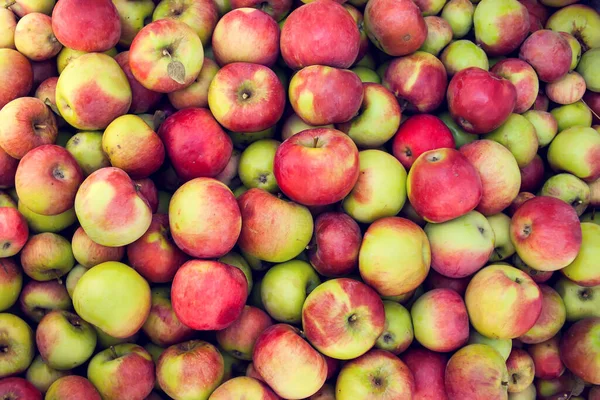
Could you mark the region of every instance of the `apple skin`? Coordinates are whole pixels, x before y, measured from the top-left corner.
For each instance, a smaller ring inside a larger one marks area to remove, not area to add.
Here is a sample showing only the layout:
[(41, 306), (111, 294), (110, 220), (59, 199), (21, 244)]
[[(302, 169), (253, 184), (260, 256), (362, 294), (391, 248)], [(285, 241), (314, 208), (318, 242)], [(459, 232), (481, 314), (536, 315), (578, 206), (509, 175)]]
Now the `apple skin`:
[(69, 296), (72, 298), (76, 285), (79, 280), (88, 269), (81, 264), (77, 264), (68, 273), (65, 281), (65, 285)]
[(398, 99), (402, 110), (407, 110), (411, 112), (429, 113), (435, 110), (442, 104), (448, 83), (446, 71), (441, 61), (431, 54), (422, 51), (418, 51), (409, 55), (393, 59), (386, 70), (383, 79), (383, 85), (391, 91)]
[(14, 181), (17, 168), (19, 161), (10, 156), (0, 147), (0, 189), (2, 189), (14, 187)]
[(470, 333), (468, 344), (470, 345), (475, 344), (481, 344), (489, 346), (493, 348), (497, 352), (501, 355), (504, 360), (507, 360), (509, 356), (512, 349), (512, 339), (493, 339), (482, 335), (475, 330), (473, 328)]
[(23, 272), (11, 258), (0, 258), (0, 287), (2, 295), (0, 298), (0, 312), (7, 310), (13, 306), (16, 302), (23, 286)]
[(449, 77), (451, 77), (461, 70), (471, 67), (478, 67), (485, 70), (489, 70), (489, 62), (488, 57), (484, 51), (472, 41), (463, 39), (451, 42), (443, 51), (440, 57)]
[(210, 395), (209, 400), (229, 400), (233, 398), (242, 398), (242, 396), (257, 400), (277, 400), (280, 398), (263, 383), (256, 379), (249, 377), (236, 377), (225, 382), (220, 386)]
[(26, 243), (29, 236), (29, 229), (25, 219), (17, 209), (9, 207), (0, 207), (0, 242), (2, 242), (2, 246), (0, 250), (0, 258), (11, 257), (19, 253)]
[(262, 2), (258, 0), (231, 0), (231, 8), (234, 9), (249, 7), (255, 8), (263, 11), (272, 17), (276, 22), (282, 22), (289, 12), (292, 7), (292, 0), (273, 0), (265, 2)]
[(323, 354), (336, 359), (349, 360), (361, 356), (374, 346), (378, 338), (382, 334), (385, 324), (385, 314), (382, 300), (375, 291), (363, 283), (347, 278), (339, 278), (325, 282), (313, 290), (307, 297), (302, 309), (302, 324), (307, 340)]
[(50, 232), (54, 233), (62, 231), (75, 223), (77, 219), (74, 208), (71, 208), (63, 213), (50, 216), (46, 216), (32, 212), (21, 202), (19, 202), (18, 209), (29, 225), (30, 231), (38, 233)]
[(535, 369), (534, 362), (530, 355), (525, 350), (517, 348), (513, 348), (509, 357), (506, 363), (509, 375), (508, 388), (509, 393), (517, 393), (523, 391), (533, 383), (535, 375), (534, 374)]
[(115, 118), (125, 114), (129, 110), (132, 100), (132, 92), (125, 74), (117, 62), (111, 57), (101, 53), (87, 53), (70, 62), (60, 76), (56, 88), (56, 101), (58, 109), (63, 118), (71, 125), (80, 130), (100, 130), (106, 128)]
[(186, 0), (182, 2), (169, 0), (164, 0), (157, 3), (153, 16), (153, 21), (164, 19), (170, 19), (185, 23), (188, 26), (198, 35), (204, 48), (209, 46), (211, 35), (214, 30), (218, 20), (218, 7), (215, 2), (203, 0), (199, 1), (194, 1)]
[[(122, 69), (126, 76), (132, 92), (132, 101), (128, 112), (134, 114), (138, 114), (147, 112), (155, 108), (163, 97), (162, 93), (155, 92), (146, 88), (140, 83), (134, 77), (129, 64), (130, 55), (130, 51), (125, 51), (116, 55), (114, 58)], [(117, 0), (127, 3), (127, 0)]]
[(519, 337), (520, 341), (527, 344), (536, 344), (548, 340), (557, 334), (564, 325), (566, 318), (566, 311), (564, 301), (557, 292), (549, 286), (545, 285), (539, 285), (542, 295), (542, 311), (535, 324), (527, 333)]
[(529, 17), (529, 13), (526, 7), (517, 0), (481, 0), (475, 9), (474, 16), (474, 30), (477, 43), (489, 56), (499, 56), (508, 54), (517, 49), (529, 33), (530, 24)]
[(47, 281), (57, 279), (69, 272), (75, 263), (70, 243), (67, 239), (57, 234), (51, 233), (42, 233), (30, 237), (28, 241), (22, 250), (20, 259), (23, 270), (28, 276), (38, 281)]
[[(540, 196), (527, 201), (515, 211), (511, 223), (511, 239), (520, 258), (530, 267), (543, 271), (552, 271), (560, 269), (570, 264), (576, 257), (580, 249), (582, 241), (582, 233), (577, 214), (571, 206), (563, 201), (552, 197)], [(560, 243), (560, 247), (556, 247), (556, 243)]]
[(0, 48), (0, 77), (0, 85), (3, 89), (0, 95), (0, 109), (13, 100), (27, 95), (31, 90), (33, 86), (33, 72), (31, 64), (27, 58), (15, 50), (6, 48)]
[(38, 350), (44, 361), (52, 368), (59, 370), (68, 370), (79, 366), (83, 364), (93, 355), (96, 345), (96, 333), (91, 325), (73, 313), (66, 311), (52, 311), (45, 316), (40, 322), (36, 329), (36, 342)]
[(211, 82), (218, 71), (219, 67), (217, 63), (209, 58), (205, 57), (201, 70), (197, 78), (191, 85), (176, 91), (168, 93), (168, 97), (170, 102), (176, 109), (181, 110), (187, 108), (195, 108), (197, 107), (208, 108), (208, 90)]
[[(246, 279), (242, 271), (233, 266), (215, 261), (191, 260), (182, 265), (175, 275), (171, 290), (171, 299), (174, 311), (178, 319), (187, 326), (196, 330), (219, 330), (228, 327), (240, 316), (248, 295), (248, 288)], [(216, 294), (208, 300), (205, 295), (208, 291)], [(203, 313), (198, 315), (198, 305), (201, 301)]]
[(109, 247), (100, 245), (91, 240), (85, 232), (80, 226), (73, 235), (71, 244), (73, 254), (77, 262), (87, 268), (90, 268), (101, 263), (108, 261), (119, 261), (123, 258), (125, 251), (125, 247)]
[(263, 331), (256, 341), (253, 353), (253, 364), (258, 373), (277, 395), (289, 399), (302, 399), (310, 396), (317, 392), (324, 384), (327, 374), (327, 365), (324, 357), (313, 348), (299, 334), (298, 329), (286, 324), (276, 324)]
[(15, 42), (14, 38), (17, 22), (17, 18), (15, 14), (9, 8), (5, 8), (0, 11), (0, 20), (2, 28), (0, 28), (0, 48), (15, 49)]
[(506, 214), (512, 217), (518, 208), (519, 208), (527, 201), (535, 197), (536, 197), (533, 193), (527, 192), (520, 192), (512, 203), (506, 210)]
[[(360, 34), (357, 25), (349, 12), (335, 1), (327, 0), (313, 2), (301, 6), (291, 12), (281, 30), (280, 44), (282, 57), (288, 67), (296, 70), (312, 65), (320, 65), (338, 68), (348, 68), (356, 61), (360, 47)], [(327, 24), (322, 23), (326, 20)]]
[(2, 346), (7, 349), (2, 353), (0, 360), (0, 382), (4, 378), (19, 374), (25, 371), (31, 363), (35, 354), (35, 343), (33, 331), (22, 319), (12, 314), (6, 313), (0, 313), (0, 323), (2, 335)]
[(149, 353), (142, 346), (127, 343), (117, 345), (98, 353), (91, 359), (87, 369), (87, 378), (97, 388), (103, 399), (116, 399), (131, 400), (145, 398), (153, 389), (155, 381), (154, 364)]
[(273, 165), (276, 152), (281, 142), (271, 139), (262, 139), (252, 143), (244, 150), (240, 157), (238, 151), (239, 162), (235, 170), (231, 175), (237, 175), (245, 187), (249, 188), (256, 187), (275, 194), (279, 189), (273, 173)]
[[(517, 338), (530, 330), (535, 324), (542, 311), (542, 295), (538, 286), (526, 273), (508, 265), (490, 265), (478, 272), (470, 282), (465, 295), (465, 301), (471, 323), (478, 332), (490, 338), (505, 339)], [(508, 292), (512, 296), (505, 296)]]
[(582, 238), (582, 243), (580, 251), (574, 261), (561, 270), (561, 273), (578, 285), (588, 287), (600, 285), (600, 271), (596, 262), (598, 250), (600, 242), (600, 225), (589, 222), (581, 222)]
[[(363, 85), (360, 79), (354, 72), (344, 69), (338, 69), (321, 65), (314, 65), (303, 68), (292, 76), (289, 86), (289, 96), (292, 107), (305, 123), (315, 126), (346, 123), (356, 116), (360, 109), (364, 97)], [(331, 101), (333, 95), (337, 96), (335, 102)], [(314, 4), (323, 2), (319, 1)], [(332, 0), (324, 0), (329, 2)]]
[(447, 148), (443, 148), (424, 152), (415, 162), (408, 173), (407, 188), (408, 198), (417, 213), (429, 222), (440, 223), (456, 218), (469, 212), (477, 207), (482, 197), (483, 191), (481, 179), (477, 170), (466, 157), (456, 150)]
[(502, 261), (512, 256), (516, 250), (510, 238), (510, 226), (511, 218), (502, 213), (500, 213), (486, 217), (494, 234), (494, 250), (489, 259), (492, 262)]
[(414, 399), (415, 381), (413, 374), (406, 364), (393, 354), (383, 350), (373, 349), (362, 356), (346, 363), (342, 368), (336, 382), (336, 400), (363, 400), (372, 399), (374, 395), (386, 400), (397, 399)]
[(539, 79), (533, 67), (524, 61), (516, 58), (508, 58), (498, 62), (491, 68), (491, 72), (503, 78), (507, 79), (515, 86), (517, 97), (514, 112), (520, 114), (530, 109), (533, 105), (537, 97), (539, 90)]
[(152, 342), (158, 346), (166, 348), (166, 347), (191, 339), (194, 334), (194, 331), (179, 321), (173, 310), (170, 298), (170, 288), (166, 286), (153, 287), (151, 294), (152, 298), (152, 302), (150, 312), (142, 328), (144, 332)]
[(524, 167), (520, 169), (521, 181), (520, 192), (534, 192), (538, 190), (542, 186), (544, 177), (545, 169), (544, 162), (540, 156), (536, 155), (532, 161)]
[(126, 338), (137, 332), (142, 326), (149, 314), (151, 306), (151, 294), (149, 285), (136, 271), (124, 264), (117, 262), (105, 262), (94, 267), (85, 273), (78, 282), (73, 293), (73, 304), (76, 312), (86, 321), (96, 326), (107, 334), (117, 338)]
[(589, 318), (580, 321), (571, 326), (563, 336), (560, 343), (560, 356), (566, 367), (577, 376), (587, 382), (596, 385), (600, 385), (600, 353), (596, 339), (600, 329), (600, 318)]
[(65, 147), (73, 156), (77, 161), (86, 177), (101, 168), (107, 167), (111, 166), (108, 156), (103, 152), (101, 143), (102, 141), (102, 132), (92, 131), (83, 131), (72, 136), (67, 142)]
[(4, 121), (0, 129), (0, 146), (10, 157), (21, 160), (29, 151), (39, 146), (54, 143), (57, 137), (57, 130), (56, 119), (53, 112), (41, 100), (31, 97), (22, 97), (14, 100), (5, 105), (0, 111), (0, 119)]
[(30, 13), (19, 20), (14, 33), (14, 43), (17, 50), (33, 61), (43, 61), (51, 59), (58, 54), (62, 47), (62, 44), (58, 42), (52, 30), (52, 19), (47, 15), (40, 13)]
[(429, 273), (425, 282), (425, 290), (441, 289), (443, 288), (447, 289), (451, 289), (462, 295), (463, 297), (471, 277), (459, 278), (450, 278), (443, 275), (432, 268)]
[[(378, 220), (371, 224), (364, 235), (359, 254), (359, 268), (362, 279), (382, 296), (398, 296), (409, 292), (417, 288), (426, 278), (430, 268), (431, 255), (429, 242), (425, 233), (420, 227), (411, 221), (400, 217), (387, 217)], [(403, 269), (397, 269), (398, 262), (402, 262)]]
[[(203, 47), (200, 39), (196, 33), (185, 23), (175, 19), (168, 18), (154, 21), (141, 29), (132, 42), (129, 55), (129, 63), (132, 73), (136, 80), (149, 90), (162, 93), (169, 93), (186, 87), (196, 80), (202, 67), (204, 55)], [(169, 65), (177, 65), (184, 67), (179, 69), (180, 75), (169, 74)]]
[(26, 400), (42, 400), (42, 393), (33, 385), (25, 379), (17, 377), (12, 377), (0, 380), (0, 396), (7, 399)]
[(385, 316), (385, 323), (383, 331), (375, 343), (375, 347), (379, 349), (388, 351), (396, 355), (400, 354), (407, 350), (413, 341), (414, 337), (414, 332), (411, 317), (409, 312), (404, 306), (394, 301), (387, 300), (383, 301)]
[(208, 109), (198, 108), (190, 108), (177, 112), (166, 119), (160, 127), (158, 133), (164, 144), (169, 158), (173, 167), (180, 178), (186, 181), (198, 177), (213, 177), (219, 174), (226, 166), (231, 156), (233, 145), (231, 140), (214, 118)]
[(572, 58), (572, 50), (567, 40), (557, 32), (546, 29), (535, 31), (526, 39), (521, 46), (519, 54), (519, 58), (527, 62), (532, 65), (541, 81), (550, 83), (559, 79), (569, 72)]
[(45, 400), (101, 400), (100, 395), (96, 389), (90, 381), (83, 377), (75, 375), (70, 375), (59, 379), (52, 384), (46, 394)]
[(71, 154), (65, 148), (55, 145), (42, 145), (31, 150), (21, 159), (15, 175), (15, 185), (19, 199), (27, 208), (35, 213), (47, 216), (60, 214), (73, 208), (75, 196), (79, 187), (83, 181), (83, 172)]
[(242, 255), (236, 252), (232, 251), (224, 256), (219, 258), (218, 261), (223, 263), (228, 264), (240, 269), (244, 274), (246, 278), (248, 286), (248, 293), (252, 292), (253, 284), (252, 271), (250, 265)]
[(451, 42), (453, 35), (452, 27), (446, 20), (438, 16), (425, 16), (424, 20), (427, 26), (427, 35), (426, 39), (419, 50), (429, 53), (437, 57), (440, 52)]
[(311, 264), (322, 276), (335, 277), (346, 275), (356, 270), (358, 263), (358, 257), (360, 246), (362, 242), (362, 234), (359, 225), (351, 217), (344, 213), (338, 212), (326, 212), (318, 216), (315, 221), (314, 233), (311, 245), (309, 247), (308, 256)]
[(448, 356), (430, 351), (426, 349), (412, 348), (401, 356), (402, 361), (407, 365), (413, 374), (415, 383), (415, 388), (413, 396), (414, 400), (448, 400), (445, 387), (445, 370)]
[(64, 371), (60, 371), (52, 368), (44, 361), (40, 355), (37, 355), (27, 370), (25, 376), (26, 380), (32, 384), (36, 389), (45, 394), (52, 383), (62, 377), (71, 375), (71, 371), (68, 370)]
[(509, 80), (502, 78), (495, 74), (476, 67), (472, 67), (460, 71), (452, 78), (448, 86), (447, 97), (449, 110), (454, 120), (465, 130), (470, 133), (484, 134), (492, 131), (502, 125), (507, 119), (515, 108), (517, 96), (516, 88)]
[(600, 178), (600, 145), (600, 133), (592, 128), (577, 126), (568, 129), (562, 130), (554, 139), (550, 145), (548, 151), (548, 161), (551, 167), (557, 171), (567, 171), (587, 182), (592, 182)]
[(141, 194), (145, 198), (153, 213), (156, 213), (158, 210), (159, 201), (158, 196), (158, 190), (153, 180), (149, 178), (143, 178), (134, 180), (135, 187)]
[[(329, 128), (333, 129), (335, 125), (331, 124), (320, 126), (316, 126), (310, 125), (305, 122), (295, 113), (291, 113), (285, 120), (281, 129), (281, 138), (283, 142), (290, 137), (298, 133), (308, 129), (321, 128)], [(342, 128), (345, 124), (341, 124), (337, 127), (341, 130), (345, 132)]]
[(571, 104), (581, 100), (586, 91), (586, 83), (583, 77), (576, 72), (572, 71), (561, 78), (546, 85), (545, 88), (545, 92), (549, 99), (555, 103), (564, 105), (567, 104)]
[(562, 276), (555, 284), (554, 287), (563, 300), (566, 311), (566, 317), (567, 321), (576, 321), (591, 317), (600, 317), (598, 310), (599, 286), (587, 287), (581, 286)]
[(551, 113), (557, 121), (558, 127), (558, 133), (573, 127), (591, 127), (593, 118), (593, 115), (591, 111), (582, 100), (575, 103), (556, 107), (551, 110)]
[(155, 8), (155, 3), (151, 0), (146, 0), (131, 2), (127, 0), (116, 0), (112, 2), (116, 8), (120, 18), (121, 32), (120, 38), (118, 44), (126, 48), (128, 48), (136, 35), (143, 27), (146, 21), (150, 19)]
[(411, 313), (414, 329), (415, 337), (420, 344), (430, 350), (438, 352), (448, 352), (456, 350), (467, 343), (469, 336), (469, 319), (465, 305), (460, 295), (451, 289), (436, 289), (427, 292), (416, 300), (411, 309)]
[(453, 39), (460, 39), (466, 36), (470, 32), (473, 25), (474, 5), (470, 0), (450, 0), (444, 7), (440, 16), (450, 24), (453, 34)]
[(589, 187), (585, 182), (571, 174), (564, 173), (560, 173), (550, 177), (544, 184), (539, 193), (542, 196), (550, 196), (560, 199), (569, 204), (574, 208), (578, 216), (581, 216), (588, 206), (590, 202), (590, 191)]
[(54, 310), (68, 310), (72, 309), (72, 303), (65, 286), (57, 280), (46, 281), (42, 282), (31, 280), (25, 284), (19, 297), (19, 307), (22, 313), (32, 322), (39, 323), (46, 314)]
[(221, 348), (230, 353), (236, 358), (244, 360), (252, 360), (252, 356), (256, 341), (262, 332), (273, 324), (273, 321), (268, 314), (258, 308), (250, 306), (245, 306), (238, 319), (233, 322), (230, 326), (216, 333), (216, 338)]
[[(427, 26), (419, 9), (414, 2), (406, 0), (399, 1), (383, 0), (368, 2), (365, 9), (364, 18), (365, 27), (368, 35), (372, 42), (381, 50), (391, 56), (404, 56), (413, 53), (421, 47), (427, 36)], [(402, 41), (397, 39), (402, 37)]]
[(594, 207), (596, 207), (600, 206), (600, 178), (588, 184), (590, 191), (590, 205)]
[(600, 46), (600, 35), (598, 35), (598, 24), (600, 21), (597, 11), (590, 7), (582, 4), (573, 4), (556, 11), (547, 21), (546, 28), (554, 31), (570, 33), (580, 41), (585, 50)]

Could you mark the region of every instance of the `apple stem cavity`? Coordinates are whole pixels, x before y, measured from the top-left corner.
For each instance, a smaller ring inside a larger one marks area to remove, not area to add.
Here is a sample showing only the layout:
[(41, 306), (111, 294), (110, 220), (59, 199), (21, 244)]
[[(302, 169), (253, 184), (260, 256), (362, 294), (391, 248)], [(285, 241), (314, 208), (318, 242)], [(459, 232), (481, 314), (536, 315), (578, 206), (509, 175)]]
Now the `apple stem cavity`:
[(117, 359), (119, 357), (116, 351), (114, 346), (110, 346), (110, 351), (113, 358), (113, 359)]
[(6, 1), (6, 2), (4, 6), (4, 8), (8, 8), (7, 9), (16, 4), (16, 0), (10, 0)]

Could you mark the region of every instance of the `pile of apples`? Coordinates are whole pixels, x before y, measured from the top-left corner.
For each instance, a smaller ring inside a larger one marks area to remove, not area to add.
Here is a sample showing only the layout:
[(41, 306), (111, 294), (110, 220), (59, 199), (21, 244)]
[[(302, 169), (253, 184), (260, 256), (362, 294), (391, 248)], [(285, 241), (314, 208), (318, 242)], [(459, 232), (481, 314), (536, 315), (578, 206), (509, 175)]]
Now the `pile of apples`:
[(286, 400), (600, 400), (600, 212), (600, 65), (600, 16), (597, 2), (570, 0), (206, 0), (1, 0), (0, 15), (0, 400)]

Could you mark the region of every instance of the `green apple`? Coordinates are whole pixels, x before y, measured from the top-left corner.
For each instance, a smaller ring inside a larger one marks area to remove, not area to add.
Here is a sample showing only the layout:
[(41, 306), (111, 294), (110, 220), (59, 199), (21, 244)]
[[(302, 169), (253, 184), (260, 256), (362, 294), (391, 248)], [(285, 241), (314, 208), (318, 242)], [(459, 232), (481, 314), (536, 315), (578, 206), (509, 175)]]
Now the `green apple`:
[(552, 114), (545, 111), (532, 109), (522, 114), (534, 127), (538, 138), (539, 147), (545, 147), (552, 141), (558, 132), (558, 123)]
[(156, 4), (151, 0), (138, 0), (134, 1), (126, 0), (112, 0), (119, 14), (121, 23), (121, 36), (119, 42), (120, 45), (124, 47), (129, 47), (137, 33), (144, 27), (146, 20), (151, 18)]
[(66, 145), (66, 149), (75, 159), (86, 176), (101, 168), (111, 166), (110, 161), (108, 157), (104, 152), (102, 148), (102, 132), (92, 131), (83, 131), (76, 134), (70, 138)]
[(486, 53), (474, 43), (468, 40), (458, 40), (449, 44), (443, 51), (440, 58), (449, 76), (453, 76), (458, 72), (464, 69), (472, 67), (477, 67), (485, 70), (489, 70), (489, 62)]
[(318, 126), (309, 125), (305, 122), (296, 114), (292, 112), (287, 118), (283, 124), (281, 129), (280, 136), (282, 141), (286, 140), (290, 137), (300, 132), (308, 129), (321, 128), (334, 128), (333, 124)]
[(118, 338), (111, 336), (104, 332), (100, 329), (94, 325), (94, 330), (96, 331), (97, 339), (97, 344), (99, 349), (106, 349), (119, 344), (128, 343), (136, 343), (139, 336), (139, 333), (137, 332), (131, 336), (124, 338)]
[(478, 135), (469, 133), (463, 130), (453, 119), (448, 111), (446, 111), (438, 115), (438, 116), (446, 125), (450, 130), (452, 134), (455, 141), (456, 148), (458, 149), (464, 145), (479, 139)]
[(592, 123), (592, 112), (583, 101), (580, 100), (574, 103), (557, 107), (550, 111), (556, 120), (558, 128), (558, 132), (561, 132), (569, 128), (578, 126), (581, 127), (591, 127)]
[(569, 172), (581, 179), (590, 182), (595, 180), (600, 177), (600, 165), (597, 158), (600, 153), (600, 133), (593, 128), (585, 127), (573, 127), (560, 132), (549, 146), (547, 158), (550, 165), (555, 171), (564, 171)]
[(507, 360), (511, 352), (512, 348), (512, 339), (495, 339), (489, 338), (480, 334), (476, 330), (472, 329), (469, 336), (468, 344), (484, 344), (492, 347), (502, 356), (504, 360)]
[(28, 241), (21, 251), (21, 265), (26, 275), (38, 281), (48, 281), (59, 278), (69, 272), (75, 264), (70, 242), (62, 236), (54, 233), (41, 233), (30, 237)]
[(0, 258), (0, 312), (7, 310), (15, 304), (23, 286), (23, 274), (21, 269), (11, 258)]
[(493, 231), (495, 239), (494, 250), (491, 255), (489, 261), (494, 262), (504, 260), (512, 256), (516, 250), (510, 238), (510, 224), (511, 218), (502, 213), (486, 217)]
[(454, 39), (459, 39), (467, 35), (471, 29), (473, 25), (474, 6), (470, 0), (449, 0), (442, 10), (441, 17), (449, 23), (452, 29)]
[(407, 175), (406, 171), (400, 162), (390, 154), (380, 150), (364, 150), (359, 153), (359, 162), (360, 174), (356, 184), (348, 196), (344, 199), (342, 204), (345, 211), (358, 222), (369, 223), (384, 217), (390, 217), (399, 213), (406, 200), (406, 185)]
[(572, 174), (562, 173), (550, 177), (544, 184), (540, 192), (540, 195), (558, 198), (573, 206), (578, 216), (581, 216), (590, 203), (590, 187), (583, 181)]
[(374, 70), (367, 67), (361, 66), (356, 66), (351, 69), (360, 79), (364, 83), (374, 83), (381, 84), (381, 79), (378, 74)]
[(37, 355), (27, 370), (25, 375), (26, 379), (42, 393), (46, 393), (48, 389), (55, 381), (64, 376), (71, 375), (71, 371), (67, 370), (63, 371), (52, 368), (46, 363), (40, 355)]
[(250, 293), (253, 287), (253, 283), (252, 270), (249, 264), (243, 256), (236, 252), (232, 251), (219, 259), (220, 262), (231, 265), (240, 269), (244, 274), (246, 278), (248, 285), (248, 293)]
[(73, 294), (77, 283), (83, 274), (89, 270), (81, 264), (77, 264), (68, 274), (65, 283), (66, 288), (70, 297), (73, 298)]
[(592, 286), (600, 285), (600, 263), (597, 262), (600, 260), (600, 225), (589, 222), (581, 222), (582, 236), (582, 242), (580, 250), (575, 260), (570, 264), (561, 270), (561, 273), (574, 282), (587, 287)]
[[(593, 48), (586, 51), (582, 56), (578, 64), (577, 68), (577, 72), (584, 78), (586, 85), (587, 89), (594, 92), (600, 92), (600, 78), (597, 72), (598, 65), (600, 64), (600, 48)], [(597, 29), (600, 27), (598, 24)]]
[(240, 186), (233, 190), (233, 193), (236, 198), (236, 199), (244, 193), (250, 189), (243, 185)]
[(536, 400), (536, 389), (534, 384), (530, 384), (528, 387), (523, 390), (519, 392), (513, 393), (508, 393), (508, 400)]
[(566, 39), (570, 46), (572, 51), (572, 61), (570, 67), (570, 71), (575, 70), (581, 58), (582, 48), (581, 44), (578, 39), (571, 34), (566, 32), (561, 32), (561, 36)]
[(515, 158), (519, 167), (523, 168), (531, 162), (537, 153), (539, 145), (535, 127), (528, 119), (521, 115), (512, 113), (509, 117), (499, 128), (483, 136), (483, 138), (496, 141), (504, 146), (511, 151)]
[(410, 345), (414, 338), (414, 332), (410, 313), (405, 307), (398, 303), (393, 301), (384, 301), (385, 319), (385, 325), (384, 330), (377, 340), (375, 347), (380, 349), (389, 351), (397, 355), (405, 351)]
[(419, 50), (429, 53), (437, 57), (440, 52), (444, 48), (452, 41), (453, 35), (452, 29), (449, 23), (443, 18), (436, 16), (426, 16), (424, 19), (428, 29), (427, 37)]
[(6, 313), (0, 313), (0, 379), (13, 375), (22, 373), (29, 367), (35, 355), (34, 336), (33, 332), (29, 325), (20, 318), (12, 314)]
[[(87, 53), (83, 51), (71, 49), (72, 48), (63, 47), (56, 59), (58, 73), (62, 74), (67, 65), (77, 58)], [(117, 49), (114, 47), (102, 53), (104, 54), (113, 57), (117, 55)]]
[(273, 164), (276, 152), (281, 142), (271, 139), (262, 139), (251, 144), (242, 152), (239, 163), (238, 170), (238, 174), (244, 186), (248, 188), (259, 188), (275, 194), (279, 189), (273, 173)]
[(6, 207), (17, 208), (17, 202), (15, 202), (9, 194), (1, 190), (0, 191), (0, 207)]
[(81, 277), (76, 286), (73, 295), (73, 302), (75, 310), (83, 319), (96, 326), (109, 335), (119, 338), (124, 338), (132, 335), (140, 329), (149, 314), (151, 303), (151, 294), (149, 285), (140, 274), (125, 264), (118, 262), (105, 262), (92, 268)]
[(232, 140), (234, 147), (240, 149), (244, 149), (249, 145), (259, 140), (273, 138), (275, 134), (275, 129), (272, 127), (266, 129), (262, 131), (254, 132), (234, 132), (228, 131), (229, 136)]
[(42, 233), (47, 232), (57, 233), (62, 231), (74, 224), (77, 220), (74, 208), (72, 208), (60, 214), (48, 216), (35, 213), (25, 206), (23, 202), (19, 201), (18, 206), (19, 211), (25, 219), (30, 229), (34, 232)]
[(54, 310), (72, 310), (72, 301), (65, 286), (61, 280), (55, 280), (40, 282), (33, 280), (29, 280), (24, 286), (20, 295), (19, 302), (20, 309), (32, 322), (39, 323), (46, 314)]
[(306, 298), (321, 282), (319, 276), (310, 264), (306, 262), (298, 260), (293, 260), (281, 264), (277, 264), (267, 271), (262, 281), (261, 288), (261, 298), (266, 310), (272, 318), (278, 321), (290, 323), (299, 323), (302, 318), (302, 307)]
[(595, 210), (592, 210), (592, 211), (585, 214), (581, 216), (580, 220), (583, 222), (592, 222), (598, 225), (600, 225), (600, 212), (595, 212)]
[[(377, 68), (377, 64), (372, 54), (367, 52), (363, 57), (354, 64), (355, 67), (359, 66), (361, 67), (365, 67), (374, 70)], [(353, 1), (348, 2), (356, 6), (353, 2)], [(366, 2), (367, 1), (362, 0), (359, 1), (364, 1), (365, 4)]]
[(563, 300), (566, 311), (566, 317), (567, 321), (575, 322), (587, 318), (600, 317), (600, 286), (584, 287), (566, 278), (562, 277), (555, 284), (554, 288), (559, 293)]

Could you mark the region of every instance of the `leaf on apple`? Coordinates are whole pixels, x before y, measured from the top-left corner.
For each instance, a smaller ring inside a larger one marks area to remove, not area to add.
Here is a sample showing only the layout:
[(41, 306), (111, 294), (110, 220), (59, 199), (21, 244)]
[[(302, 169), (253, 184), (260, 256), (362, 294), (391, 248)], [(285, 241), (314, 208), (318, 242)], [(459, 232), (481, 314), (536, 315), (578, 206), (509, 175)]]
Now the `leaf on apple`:
[(575, 381), (574, 382), (573, 387), (569, 396), (569, 399), (573, 397), (579, 396), (584, 390), (585, 388), (585, 382), (581, 379), (579, 377), (575, 377)]
[(186, 74), (184, 65), (178, 61), (173, 60), (168, 63), (167, 72), (170, 78), (176, 82), (180, 84), (185, 84), (185, 76)]

